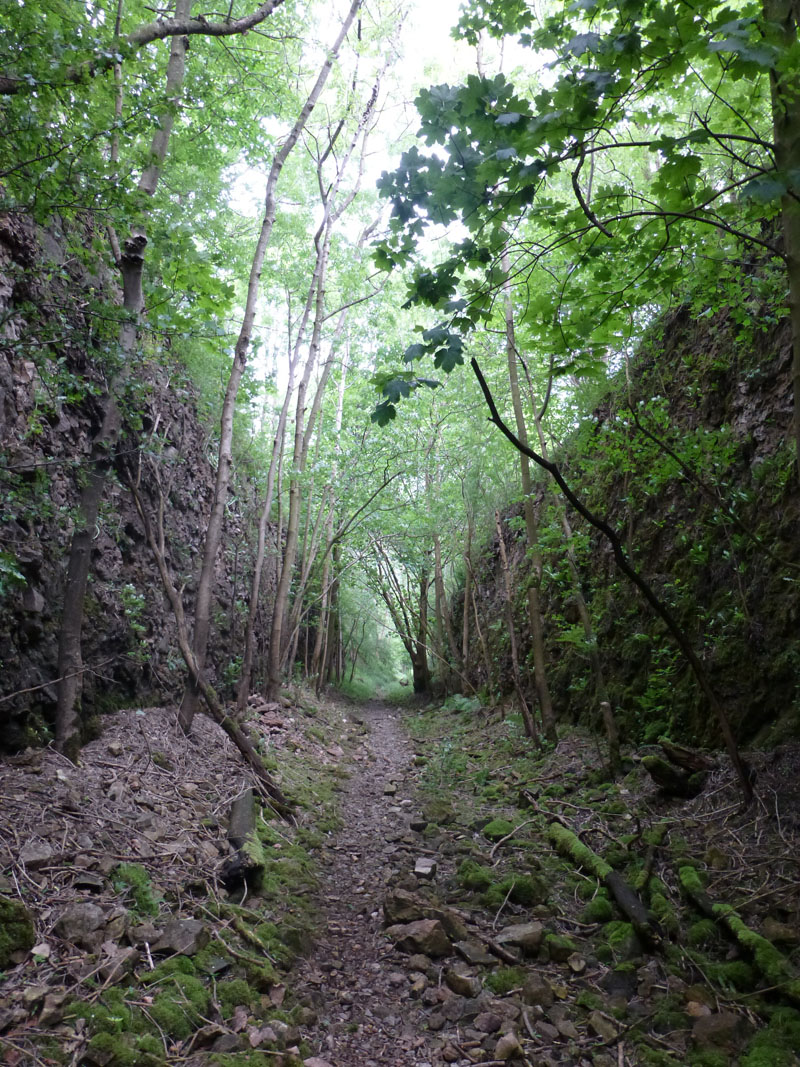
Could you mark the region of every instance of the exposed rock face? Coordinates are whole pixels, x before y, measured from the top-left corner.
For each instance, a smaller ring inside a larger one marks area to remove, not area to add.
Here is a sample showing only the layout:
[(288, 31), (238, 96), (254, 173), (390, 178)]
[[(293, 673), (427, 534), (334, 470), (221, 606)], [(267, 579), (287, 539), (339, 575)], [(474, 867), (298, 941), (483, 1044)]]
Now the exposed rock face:
[[(68, 240), (56, 225), (45, 231), (17, 214), (0, 218), (0, 613), (0, 650), (4, 694), (30, 690), (0, 706), (0, 750), (14, 750), (41, 739), (54, 711), (61, 599), (75, 507), (92, 439), (99, 426), (107, 372), (103, 366), (114, 346), (113, 305), (104, 317), (101, 300), (118, 304), (113, 278), (91, 273), (68, 253)], [(156, 474), (168, 491), (166, 526), (170, 567), (185, 585), (189, 610), (215, 475), (209, 460), (209, 428), (201, 422), (194, 391), (183, 368), (168, 365), (169, 352), (150, 357), (143, 341), (143, 357), (124, 407), (133, 414), (109, 477), (93, 544), (90, 581), (85, 608), (83, 718), (127, 703), (155, 704), (180, 694), (184, 676), (171, 615), (124, 476), (124, 461), (146, 444), (141, 473), (143, 487), (153, 503)], [(249, 561), (240, 551), (242, 518), (229, 510), (217, 577), (218, 606), (210, 667), (219, 673), (234, 656), (243, 625), (231, 606), (249, 590)]]

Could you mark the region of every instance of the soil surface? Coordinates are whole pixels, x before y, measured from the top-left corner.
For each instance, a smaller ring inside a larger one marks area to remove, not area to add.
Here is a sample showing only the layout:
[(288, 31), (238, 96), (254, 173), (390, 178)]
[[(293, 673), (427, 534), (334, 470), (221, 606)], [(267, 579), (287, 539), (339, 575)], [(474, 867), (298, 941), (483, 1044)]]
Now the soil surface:
[[(175, 708), (130, 709), (105, 718), (103, 735), (83, 748), (78, 766), (47, 749), (0, 760), (0, 798), (6, 818), (0, 825), (0, 1059), (1, 1067), (253, 1067), (428, 1067), (511, 1064), (534, 1067), (800, 1067), (800, 904), (799, 744), (747, 755), (756, 779), (757, 800), (744, 810), (731, 767), (715, 758), (702, 793), (690, 800), (665, 797), (648, 778), (640, 752), (625, 752), (624, 777), (611, 781), (596, 740), (566, 727), (556, 748), (540, 754), (523, 734), (517, 717), (470, 705), (420, 708), (412, 717), (386, 704), (348, 705), (297, 690), (273, 705), (252, 697), (246, 725), (297, 808), (291, 823), (276, 818), (264, 801), (254, 804), (263, 873), (254, 885), (232, 885), (225, 873), (240, 847), (231, 843), (228, 815), (250, 776), (220, 727), (201, 716), (188, 740), (175, 726)], [(583, 860), (556, 847), (553, 826), (575, 835), (641, 893), (652, 928), (635, 929)], [(711, 900), (733, 907), (749, 928), (770, 940), (740, 943), (685, 896), (687, 868)]]
[(312, 956), (295, 970), (300, 986), (307, 986), (320, 1020), (313, 1041), (319, 1048), (318, 1054), (336, 1067), (420, 1067), (432, 1063), (431, 1034), (424, 1030), (420, 1003), (410, 999), (408, 978), (383, 931), (382, 906), (387, 883), (406, 872), (411, 875), (419, 852), (408, 827), (417, 809), (414, 802), (414, 780), (410, 773), (414, 751), (396, 710), (375, 701), (358, 712), (367, 730), (364, 747), (356, 754), (353, 771), (339, 808), (343, 824), (321, 867), (321, 928)]

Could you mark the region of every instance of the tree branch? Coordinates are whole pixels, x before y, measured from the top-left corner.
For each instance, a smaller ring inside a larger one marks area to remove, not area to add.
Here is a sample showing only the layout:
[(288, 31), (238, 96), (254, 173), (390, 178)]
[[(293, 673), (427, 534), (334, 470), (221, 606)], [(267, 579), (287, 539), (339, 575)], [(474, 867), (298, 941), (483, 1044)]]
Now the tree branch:
[[(238, 19), (227, 19), (221, 22), (209, 23), (203, 16), (186, 19), (160, 19), (142, 26), (125, 37), (112, 42), (103, 54), (67, 70), (58, 82), (48, 84), (55, 85), (80, 83), (114, 67), (127, 53), (131, 54), (148, 44), (171, 37), (199, 35), (211, 37), (220, 37), (244, 34), (267, 19), (285, 0), (267, 0), (251, 13)], [(37, 83), (31, 80), (0, 75), (0, 95), (8, 96), (34, 90)]]
[(568, 501), (589, 524), (603, 534), (609, 543), (617, 566), (636, 587), (650, 606), (665, 624), (693, 672), (700, 687), (716, 716), (732, 763), (738, 775), (745, 802), (749, 803), (753, 796), (752, 784), (737, 747), (726, 712), (719, 701), (702, 664), (672, 612), (659, 598), (649, 584), (630, 563), (620, 540), (610, 525), (594, 513), (577, 497), (564, 478), (557, 464), (544, 458), (519, 439), (503, 420), (498, 411), (493, 397), (476, 359), (472, 357), (471, 366), (490, 412), (490, 419), (517, 450), (532, 460), (551, 475)]

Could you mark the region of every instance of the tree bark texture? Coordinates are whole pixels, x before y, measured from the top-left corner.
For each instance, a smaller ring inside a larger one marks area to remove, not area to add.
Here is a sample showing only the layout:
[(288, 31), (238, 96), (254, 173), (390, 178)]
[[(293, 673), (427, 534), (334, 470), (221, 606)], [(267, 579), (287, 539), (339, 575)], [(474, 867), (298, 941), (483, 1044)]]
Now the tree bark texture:
[(498, 550), (503, 578), (504, 599), (506, 608), (506, 622), (508, 633), (514, 685), (519, 703), (526, 735), (539, 743), (538, 732), (526, 698), (520, 672), (516, 630), (514, 622), (512, 584), (499, 511), (495, 511), (496, 530), (498, 539)]

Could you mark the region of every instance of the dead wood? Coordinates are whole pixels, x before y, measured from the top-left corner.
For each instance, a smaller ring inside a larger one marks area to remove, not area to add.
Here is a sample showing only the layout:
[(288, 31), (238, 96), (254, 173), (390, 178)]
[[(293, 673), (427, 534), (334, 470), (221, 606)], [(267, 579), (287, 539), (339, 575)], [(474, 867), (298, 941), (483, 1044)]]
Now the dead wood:
[(728, 935), (732, 937), (766, 980), (794, 1002), (800, 1003), (800, 978), (795, 974), (789, 961), (770, 940), (750, 928), (736, 911), (728, 905), (713, 902), (704, 889), (699, 875), (695, 867), (685, 866), (679, 869), (679, 881), (683, 892), (691, 902), (702, 914), (720, 924)]
[(667, 795), (689, 799), (696, 797), (703, 791), (707, 777), (707, 771), (697, 771), (691, 772), (673, 764), (655, 755), (647, 755), (642, 760), (642, 765), (659, 788)]
[(714, 769), (717, 764), (713, 758), (701, 752), (673, 742), (663, 737), (658, 742), (670, 762), (690, 772), (708, 771)]
[(548, 835), (560, 853), (573, 860), (577, 865), (589, 871), (604, 884), (614, 898), (621, 911), (631, 923), (636, 933), (652, 948), (658, 948), (662, 942), (663, 936), (659, 925), (634, 889), (600, 856), (594, 852), (579, 839), (577, 835), (560, 822), (554, 822), (549, 826)]
[(243, 884), (252, 884), (260, 878), (264, 869), (264, 858), (263, 849), (256, 835), (255, 800), (253, 789), (249, 786), (237, 796), (230, 807), (227, 839), (236, 853), (226, 861), (221, 873), (222, 880), (226, 888), (230, 889)]

